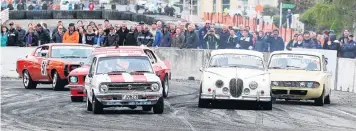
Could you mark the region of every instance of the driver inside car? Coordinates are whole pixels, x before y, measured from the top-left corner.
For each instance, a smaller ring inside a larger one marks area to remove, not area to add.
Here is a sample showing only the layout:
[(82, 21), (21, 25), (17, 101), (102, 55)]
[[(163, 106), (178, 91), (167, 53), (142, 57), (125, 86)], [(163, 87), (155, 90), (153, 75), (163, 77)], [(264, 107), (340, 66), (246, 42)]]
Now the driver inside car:
[(306, 69), (308, 70), (315, 71), (313, 70), (318, 70), (318, 61), (312, 61), (314, 62), (310, 62), (307, 66)]

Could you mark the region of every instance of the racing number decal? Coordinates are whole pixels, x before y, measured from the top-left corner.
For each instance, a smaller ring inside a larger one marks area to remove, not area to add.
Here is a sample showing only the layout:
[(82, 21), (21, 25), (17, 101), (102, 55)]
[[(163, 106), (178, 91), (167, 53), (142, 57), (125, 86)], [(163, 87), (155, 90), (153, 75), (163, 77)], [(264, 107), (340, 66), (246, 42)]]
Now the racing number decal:
[(47, 74), (47, 69), (46, 71), (47, 65), (47, 60), (42, 60), (41, 65), (41, 74), (44, 76), (48, 75)]

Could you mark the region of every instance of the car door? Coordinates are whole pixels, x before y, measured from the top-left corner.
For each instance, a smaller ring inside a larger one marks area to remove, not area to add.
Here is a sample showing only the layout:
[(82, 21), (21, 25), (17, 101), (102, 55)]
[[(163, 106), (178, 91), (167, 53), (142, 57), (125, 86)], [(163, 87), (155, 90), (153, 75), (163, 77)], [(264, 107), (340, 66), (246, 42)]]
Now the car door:
[(95, 57), (93, 57), (89, 71), (88, 75), (86, 76), (85, 83), (85, 88), (87, 92), (87, 95), (91, 101), (92, 95), (92, 89), (95, 85), (95, 80), (94, 82), (95, 78), (96, 66), (97, 58)]
[(48, 76), (47, 69), (48, 63), (47, 56), (49, 55), (43, 56), (42, 56), (41, 52), (46, 51), (48, 52), (48, 46), (41, 46), (39, 52), (36, 51), (35, 58), (34, 62), (33, 60), (32, 62), (33, 68), (32, 70), (33, 72), (31, 76), (37, 81), (48, 81)]

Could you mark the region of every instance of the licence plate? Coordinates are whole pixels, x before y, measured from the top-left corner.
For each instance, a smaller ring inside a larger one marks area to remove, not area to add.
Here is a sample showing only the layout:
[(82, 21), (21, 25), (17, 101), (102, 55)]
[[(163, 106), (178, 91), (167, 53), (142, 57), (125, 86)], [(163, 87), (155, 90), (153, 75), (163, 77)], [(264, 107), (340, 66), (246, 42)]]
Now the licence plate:
[(125, 100), (133, 100), (138, 99), (138, 96), (136, 95), (123, 95), (122, 99)]

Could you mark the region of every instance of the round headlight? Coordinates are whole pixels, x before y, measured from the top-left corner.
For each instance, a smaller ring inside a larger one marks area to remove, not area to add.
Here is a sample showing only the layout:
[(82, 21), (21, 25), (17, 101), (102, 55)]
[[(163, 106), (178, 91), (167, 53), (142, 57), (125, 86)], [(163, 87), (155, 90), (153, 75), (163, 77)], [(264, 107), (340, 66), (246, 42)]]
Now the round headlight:
[(306, 85), (306, 83), (304, 82), (300, 82), (300, 87), (305, 87)]
[(154, 91), (159, 91), (160, 89), (159, 84), (155, 83), (154, 82), (151, 86), (151, 89)]
[(100, 85), (99, 89), (101, 93), (102, 92), (104, 93), (108, 92), (108, 86), (106, 85)]
[(243, 90), (243, 91), (245, 95), (248, 95), (250, 93), (250, 89), (246, 88)]
[(218, 88), (219, 88), (223, 87), (224, 83), (222, 80), (217, 80), (215, 84)]
[(279, 84), (279, 83), (275, 81), (273, 82), (272, 83), (273, 86), (278, 86)]
[(223, 93), (226, 94), (229, 92), (229, 88), (228, 87), (224, 87), (222, 90)]
[(76, 76), (71, 76), (70, 78), (70, 82), (73, 83), (77, 83), (78, 81), (78, 77)]
[(252, 89), (256, 89), (258, 87), (258, 83), (256, 81), (252, 81), (251, 83), (250, 81), (249, 87)]
[(308, 89), (309, 88), (313, 87), (314, 82), (308, 82), (307, 85)]

